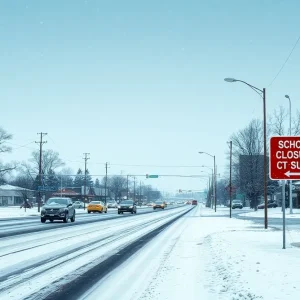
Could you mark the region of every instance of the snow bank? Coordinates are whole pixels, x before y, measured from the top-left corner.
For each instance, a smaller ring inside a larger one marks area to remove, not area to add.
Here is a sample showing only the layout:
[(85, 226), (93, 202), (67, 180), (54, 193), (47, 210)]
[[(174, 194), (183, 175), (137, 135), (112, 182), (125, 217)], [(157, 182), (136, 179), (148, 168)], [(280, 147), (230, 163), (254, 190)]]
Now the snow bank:
[(12, 207), (0, 207), (0, 219), (13, 218), (21, 217), (38, 216), (41, 214), (39, 212), (38, 214), (38, 210), (37, 207), (31, 208), (32, 209), (26, 208), (26, 212), (24, 208), (19, 209), (21, 208), (19, 207), (14, 206)]
[[(282, 218), (282, 211), (281, 207), (276, 207), (278, 208), (268, 208), (268, 216), (274, 218)], [(248, 212), (246, 213), (240, 214), (240, 216), (251, 217), (256, 217), (260, 218), (264, 217), (264, 209), (260, 209), (260, 210)], [(290, 214), (289, 209), (286, 209), (286, 218), (300, 218), (300, 209), (293, 209), (293, 214)]]

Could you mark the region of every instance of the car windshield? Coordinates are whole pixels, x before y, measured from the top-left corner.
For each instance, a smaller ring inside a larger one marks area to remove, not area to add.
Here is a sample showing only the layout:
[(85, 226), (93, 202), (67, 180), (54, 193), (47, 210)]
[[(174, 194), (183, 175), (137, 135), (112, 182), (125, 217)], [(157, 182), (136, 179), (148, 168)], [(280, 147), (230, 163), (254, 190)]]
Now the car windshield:
[(158, 204), (162, 204), (164, 202), (160, 201), (157, 201), (154, 203)]
[(68, 204), (68, 200), (67, 199), (57, 198), (51, 198), (47, 201), (47, 205), (58, 205), (56, 204), (62, 205), (66, 205)]
[(131, 204), (132, 206), (133, 202), (132, 200), (125, 200), (127, 201), (122, 201), (121, 204), (124, 205), (130, 205)]
[(101, 204), (101, 202), (99, 201), (91, 201), (90, 204)]
[(232, 203), (235, 204), (240, 204), (242, 202), (239, 200), (233, 200)]

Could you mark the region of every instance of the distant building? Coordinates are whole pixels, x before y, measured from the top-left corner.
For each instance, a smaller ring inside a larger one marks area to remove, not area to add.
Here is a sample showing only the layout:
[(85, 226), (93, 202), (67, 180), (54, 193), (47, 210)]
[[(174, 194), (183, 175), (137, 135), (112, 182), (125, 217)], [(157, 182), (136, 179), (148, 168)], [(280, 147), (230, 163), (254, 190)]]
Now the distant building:
[[(104, 200), (105, 198), (105, 189), (100, 187), (99, 188), (93, 187), (86, 187), (86, 191), (83, 185), (82, 187), (76, 187), (64, 188), (60, 189), (55, 192), (50, 194), (47, 198), (47, 199), (51, 197), (66, 197), (70, 198), (74, 201), (87, 199), (87, 202), (94, 200)], [(108, 199), (108, 192), (107, 194), (107, 201)]]
[(20, 187), (14, 186), (7, 184), (3, 184), (5, 185), (0, 185), (0, 206), (17, 206), (21, 205), (24, 201), (25, 199), (29, 199), (29, 201), (32, 201), (34, 197), (34, 191)]

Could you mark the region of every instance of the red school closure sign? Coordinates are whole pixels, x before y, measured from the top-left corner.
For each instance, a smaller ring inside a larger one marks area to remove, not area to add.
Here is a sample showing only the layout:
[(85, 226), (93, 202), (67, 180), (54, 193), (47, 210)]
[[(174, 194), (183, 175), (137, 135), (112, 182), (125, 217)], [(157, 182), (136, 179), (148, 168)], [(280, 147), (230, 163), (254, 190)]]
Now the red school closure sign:
[(300, 136), (277, 136), (270, 138), (270, 178), (273, 180), (300, 180)]

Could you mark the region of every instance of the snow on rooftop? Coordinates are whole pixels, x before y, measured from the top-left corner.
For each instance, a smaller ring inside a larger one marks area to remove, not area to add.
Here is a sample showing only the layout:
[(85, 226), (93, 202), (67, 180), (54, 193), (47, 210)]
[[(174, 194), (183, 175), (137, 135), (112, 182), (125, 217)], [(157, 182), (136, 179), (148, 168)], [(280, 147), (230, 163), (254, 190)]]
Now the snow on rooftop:
[(3, 184), (5, 185), (0, 185), (0, 190), (25, 190), (25, 188), (20, 187), (7, 184)]

